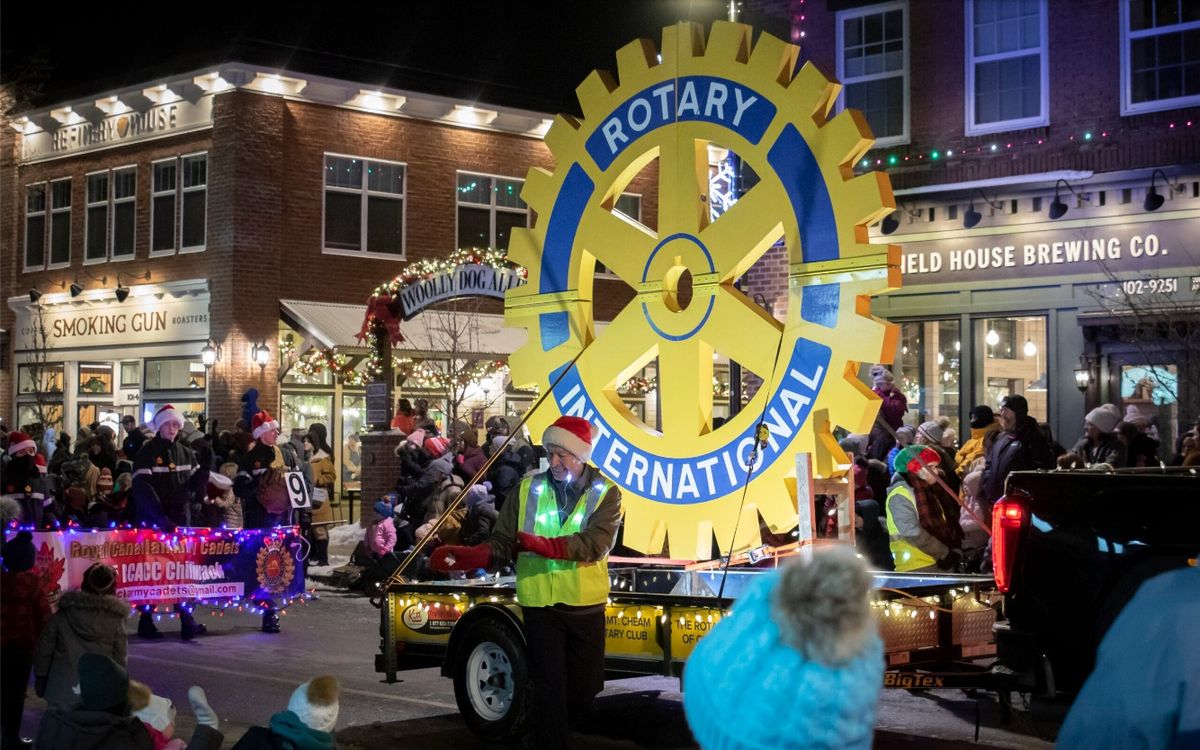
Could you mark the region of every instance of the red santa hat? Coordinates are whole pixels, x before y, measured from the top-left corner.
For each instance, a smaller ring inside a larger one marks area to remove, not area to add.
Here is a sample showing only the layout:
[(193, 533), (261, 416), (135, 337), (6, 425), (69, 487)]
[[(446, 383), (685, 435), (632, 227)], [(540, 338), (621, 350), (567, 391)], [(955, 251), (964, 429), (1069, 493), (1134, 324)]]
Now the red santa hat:
[[(48, 472), (48, 467), (45, 458), (42, 454), (38, 453), (33, 457), (38, 470), (42, 475), (46, 475)], [(107, 472), (107, 469), (103, 470)]]
[(10, 432), (9, 439), (8, 455), (12, 456), (24, 449), (31, 449), (35, 451), (37, 450), (36, 442), (24, 433), (18, 431)]
[(166, 404), (159, 409), (155, 414), (152, 420), (156, 433), (166, 424), (173, 421), (181, 430), (185, 421), (183, 415), (179, 412), (170, 404)]
[(260, 439), (263, 434), (272, 430), (279, 431), (280, 429), (279, 423), (265, 410), (261, 410), (255, 414), (252, 420), (252, 435), (255, 440)]
[(554, 445), (565, 449), (584, 462), (590, 459), (592, 451), (592, 444), (596, 433), (591, 423), (587, 419), (565, 415), (560, 417), (544, 431), (542, 442), (544, 446)]

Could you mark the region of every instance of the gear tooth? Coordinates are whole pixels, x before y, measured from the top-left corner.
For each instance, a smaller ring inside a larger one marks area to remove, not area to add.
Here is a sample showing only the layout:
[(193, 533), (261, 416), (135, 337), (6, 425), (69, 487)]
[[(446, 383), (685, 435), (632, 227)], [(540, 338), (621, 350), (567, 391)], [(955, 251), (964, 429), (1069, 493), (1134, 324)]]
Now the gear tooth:
[(576, 94), (585, 120), (591, 120), (598, 119), (606, 113), (606, 105), (608, 98), (617, 87), (617, 83), (608, 71), (600, 70), (594, 70), (588, 76), (576, 89)]
[[(740, 494), (730, 499), (738, 502), (725, 502), (710, 514), (708, 520), (701, 525), (701, 535), (707, 529), (709, 539), (703, 551), (703, 556), (695, 559), (707, 559), (710, 555), (714, 527), (716, 531), (715, 536), (719, 550), (723, 555), (740, 552), (760, 545), (762, 541), (759, 526), (757, 503), (748, 502), (740, 507)], [(755, 485), (755, 494), (757, 498), (759, 486)]]
[(794, 488), (789, 489), (789, 484), (786, 477), (773, 481), (765, 481), (755, 488), (756, 497), (758, 501), (758, 512), (770, 530), (777, 533), (787, 531), (796, 527), (798, 523), (798, 516)]
[(555, 191), (554, 176), (550, 171), (537, 167), (533, 167), (528, 171), (524, 185), (521, 191), (521, 199), (537, 212), (545, 212), (548, 206), (552, 205)]
[(829, 390), (829, 403), (837, 405), (836, 423), (852, 433), (869, 433), (880, 405), (880, 399), (857, 376), (857, 363), (847, 363), (846, 372), (843, 378), (830, 378), (824, 386)]
[(767, 33), (760, 33), (749, 60), (750, 67), (755, 71), (754, 76), (768, 78), (786, 86), (792, 78), (792, 72), (799, 54), (799, 48)]
[(851, 215), (856, 226), (873, 224), (895, 210), (895, 201), (889, 178), (883, 172), (872, 171), (850, 179), (845, 185), (850, 206), (857, 212)]
[(663, 551), (666, 540), (666, 524), (656, 515), (650, 501), (625, 493), (622, 499), (624, 512), (623, 535), (622, 540), (624, 545), (640, 552), (651, 555), (658, 555)]
[(693, 22), (682, 21), (670, 26), (665, 27), (663, 31), (663, 42), (661, 52), (661, 65), (665, 70), (674, 71), (681, 65), (687, 64), (691, 59), (703, 56), (704, 52), (704, 34), (702, 26)]
[(667, 516), (665, 520), (669, 553), (672, 558), (695, 560), (709, 559), (711, 555), (712, 539), (712, 521), (707, 519), (701, 521), (697, 519), (695, 514), (674, 513)]
[(618, 76), (621, 85), (628, 85), (631, 80), (640, 79), (645, 72), (657, 64), (657, 51), (652, 41), (645, 39), (637, 39), (620, 48), (616, 53)]
[(853, 164), (870, 148), (873, 142), (862, 114), (856, 110), (846, 110), (820, 128), (819, 135), (811, 145), (817, 161), (823, 164), (836, 165), (844, 180), (851, 176)]
[(570, 153), (581, 125), (579, 121), (567, 115), (560, 114), (555, 117), (554, 122), (544, 137), (544, 142), (553, 154)]
[(536, 288), (533, 283), (536, 279), (540, 257), (540, 245), (534, 231), (523, 227), (514, 229), (511, 235), (507, 257), (509, 261), (528, 270), (528, 283), (518, 289), (525, 290), (531, 287)]
[(706, 57), (721, 60), (729, 60), (744, 64), (750, 60), (750, 46), (752, 31), (747, 25), (725, 21), (715, 21), (711, 29), (705, 52)]
[(818, 126), (823, 125), (841, 89), (841, 85), (831, 81), (812, 62), (807, 62), (792, 79), (788, 87), (788, 94), (805, 115), (812, 118)]

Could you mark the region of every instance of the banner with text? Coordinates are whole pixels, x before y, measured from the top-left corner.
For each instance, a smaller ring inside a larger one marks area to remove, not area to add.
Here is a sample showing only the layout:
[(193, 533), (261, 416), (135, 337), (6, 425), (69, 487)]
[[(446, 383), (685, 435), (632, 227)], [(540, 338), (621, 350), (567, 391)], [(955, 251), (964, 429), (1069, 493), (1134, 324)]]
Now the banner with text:
[(141, 529), (91, 531), (79, 530), (32, 532), (36, 554), (35, 570), (41, 575), (48, 593), (79, 589), (86, 569), (96, 562), (112, 566), (118, 575), (116, 595), (135, 604), (164, 603), (198, 599), (287, 599), (304, 594), (304, 567), (295, 555), (301, 544), (295, 529), (287, 527), (276, 529), (250, 530), (219, 530), (193, 529), (181, 534)]
[(526, 283), (517, 270), (510, 268), (498, 268), (477, 264), (466, 264), (407, 284), (400, 291), (404, 319), (409, 319), (425, 308), (433, 304), (452, 299), (471, 296), (483, 296), (503, 299), (507, 290)]

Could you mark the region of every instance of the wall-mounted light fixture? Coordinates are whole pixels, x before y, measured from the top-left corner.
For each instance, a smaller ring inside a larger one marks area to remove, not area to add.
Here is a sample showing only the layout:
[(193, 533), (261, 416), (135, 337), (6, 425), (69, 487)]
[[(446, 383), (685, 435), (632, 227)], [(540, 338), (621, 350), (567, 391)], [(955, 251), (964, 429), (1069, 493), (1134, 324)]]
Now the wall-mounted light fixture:
[(1085, 195), (1078, 193), (1065, 179), (1059, 178), (1055, 185), (1055, 196), (1048, 209), (1048, 215), (1051, 220), (1057, 220), (1066, 214), (1069, 208), (1066, 203), (1062, 202), (1060, 198), (1059, 184), (1066, 186), (1069, 191), (1078, 199), (1083, 202), (1089, 202), (1089, 198)]
[(1074, 369), (1075, 384), (1081, 393), (1086, 391), (1093, 381), (1092, 367), (1092, 359), (1090, 355), (1085, 354), (1080, 356), (1080, 365)]
[(35, 288), (31, 288), (29, 291), (29, 299), (32, 304), (36, 304), (39, 300), (43, 294), (41, 291)]
[(261, 368), (265, 368), (269, 361), (270, 357), (270, 350), (265, 341), (260, 341), (252, 346), (251, 353), (252, 361), (258, 364)]
[(922, 214), (922, 210), (907, 207), (902, 204), (898, 204), (897, 207), (880, 222), (880, 229), (883, 235), (889, 235), (895, 232), (899, 226), (899, 220), (896, 213), (902, 210), (913, 218), (920, 218)]
[[(962, 224), (964, 228), (972, 228), (978, 224), (982, 218), (981, 213), (975, 210), (974, 203), (974, 198), (972, 197), (969, 204), (968, 209), (964, 212)], [(976, 188), (974, 192), (978, 193), (985, 203), (994, 210), (1003, 210), (1003, 204), (999, 202), (990, 200), (980, 189)]]
[(1183, 185), (1178, 183), (1172, 184), (1167, 176), (1162, 169), (1155, 169), (1152, 173), (1151, 181), (1149, 190), (1144, 200), (1143, 207), (1146, 212), (1153, 212), (1160, 208), (1164, 202), (1164, 196), (1157, 192), (1154, 186), (1154, 180), (1157, 175), (1162, 175), (1164, 183), (1169, 191), (1173, 193), (1177, 192), (1181, 192), (1185, 189)]
[(94, 275), (84, 267), (76, 273), (74, 281), (69, 285), (69, 291), (72, 298), (78, 297), (84, 290), (83, 286), (79, 284), (79, 274), (82, 273), (92, 280), (96, 280), (103, 284), (107, 284), (107, 276), (98, 276)]
[(122, 276), (128, 276), (134, 280), (140, 280), (149, 281), (151, 277), (151, 273), (148, 269), (143, 275), (137, 276), (131, 274), (127, 274), (123, 272), (118, 272), (117, 277), (117, 286), (114, 292), (118, 302), (124, 302), (128, 297), (130, 293), (129, 287), (123, 286), (121, 280)]
[(220, 361), (222, 349), (220, 345), (210, 338), (206, 344), (201, 350), (201, 356), (202, 362), (206, 369), (212, 367), (216, 362)]

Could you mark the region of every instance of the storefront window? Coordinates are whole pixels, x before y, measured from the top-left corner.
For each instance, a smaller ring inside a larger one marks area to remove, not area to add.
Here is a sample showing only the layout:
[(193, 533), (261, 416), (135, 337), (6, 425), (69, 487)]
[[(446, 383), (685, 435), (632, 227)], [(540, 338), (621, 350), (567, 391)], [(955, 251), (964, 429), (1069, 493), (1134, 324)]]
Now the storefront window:
[(1040, 316), (979, 319), (974, 322), (974, 342), (976, 382), (976, 402), (994, 407), (1007, 395), (1022, 395), (1028, 400), (1030, 416), (1039, 421), (1047, 420), (1048, 384), (1046, 346), (1046, 319)]
[(1179, 431), (1179, 368), (1175, 365), (1121, 364), (1120, 369), (1120, 384), (1121, 406), (1125, 421), (1132, 421), (1138, 418), (1146, 420), (1148, 434), (1160, 443), (1159, 458), (1170, 458), (1177, 440)]
[(44, 432), (45, 427), (51, 427), (61, 431), (63, 424), (63, 409), (61, 403), (44, 404), (39, 408), (38, 404), (28, 403), (22, 403), (17, 406), (17, 418), (18, 429), (36, 439)]
[(121, 363), (121, 386), (125, 388), (141, 384), (142, 364), (140, 361), (126, 361)]
[(119, 423), (123, 415), (110, 404), (98, 403), (87, 403), (78, 405), (77, 413), (78, 419), (76, 423), (80, 426), (88, 426), (95, 423), (109, 426), (117, 436), (123, 433)]
[(144, 389), (149, 390), (204, 390), (206, 386), (207, 372), (200, 359), (146, 359), (145, 370)]
[(55, 393), (62, 393), (64, 385), (64, 366), (60, 364), (23, 364), (18, 366), (19, 374), (19, 383), (18, 394)]
[(283, 393), (282, 398), (282, 407), (281, 426), (283, 434), (290, 434), (291, 430), (297, 428), (306, 431), (309, 426), (314, 423), (322, 423), (328, 427), (332, 422), (332, 396), (323, 394), (311, 394)]
[(198, 417), (205, 412), (206, 406), (205, 401), (186, 401), (179, 399), (162, 398), (160, 399), (143, 401), (141, 422), (145, 424), (152, 424), (155, 413), (164, 405), (170, 404), (184, 415), (185, 420), (198, 424)]
[(960, 401), (960, 362), (962, 345), (959, 321), (921, 321), (902, 323), (900, 349), (896, 355), (892, 369), (896, 385), (907, 398), (908, 410), (905, 422), (912, 425), (946, 416), (956, 423)]
[(366, 428), (366, 400), (364, 395), (344, 395), (342, 401), (342, 436), (343, 442), (352, 434), (361, 434)]
[(113, 391), (113, 366), (108, 363), (96, 363), (92, 364), (80, 363), (79, 369), (78, 394), (83, 395), (111, 395)]

